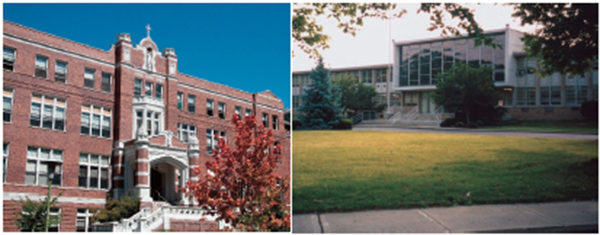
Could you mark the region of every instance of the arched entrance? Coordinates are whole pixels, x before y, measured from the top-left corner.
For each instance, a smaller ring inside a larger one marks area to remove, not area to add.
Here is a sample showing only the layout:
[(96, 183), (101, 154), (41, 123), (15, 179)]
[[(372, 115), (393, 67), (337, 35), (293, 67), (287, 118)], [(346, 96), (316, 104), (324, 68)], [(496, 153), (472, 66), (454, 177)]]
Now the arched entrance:
[(168, 202), (171, 204), (178, 204), (183, 198), (183, 194), (176, 185), (182, 186), (187, 178), (187, 173), (188, 168), (187, 165), (178, 159), (170, 156), (162, 156), (154, 158), (150, 161), (150, 176), (149, 180), (150, 184), (150, 196), (153, 201), (163, 201)]

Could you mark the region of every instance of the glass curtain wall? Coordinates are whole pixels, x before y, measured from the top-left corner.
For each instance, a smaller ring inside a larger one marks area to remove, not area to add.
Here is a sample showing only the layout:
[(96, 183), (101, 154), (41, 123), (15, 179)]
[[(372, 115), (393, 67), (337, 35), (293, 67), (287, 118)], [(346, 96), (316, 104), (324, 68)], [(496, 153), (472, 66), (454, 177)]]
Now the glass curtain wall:
[(399, 79), (397, 83), (398, 86), (424, 86), (435, 85), (439, 79), (439, 75), (450, 68), (453, 64), (459, 61), (470, 64), (472, 66), (491, 66), (494, 72), (493, 77), (495, 82), (505, 82), (504, 69), (504, 63), (505, 57), (503, 48), (505, 39), (504, 33), (490, 35), (499, 46), (495, 48), (483, 45), (475, 46), (475, 38), (463, 38), (410, 44), (399, 46), (400, 52)]

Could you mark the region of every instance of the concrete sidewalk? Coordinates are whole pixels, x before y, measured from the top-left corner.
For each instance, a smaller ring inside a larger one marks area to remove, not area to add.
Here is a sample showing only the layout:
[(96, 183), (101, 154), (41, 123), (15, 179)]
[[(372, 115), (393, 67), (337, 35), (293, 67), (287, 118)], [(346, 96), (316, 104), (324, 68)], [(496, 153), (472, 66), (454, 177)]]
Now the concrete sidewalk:
[(309, 214), (294, 214), (292, 220), (292, 232), (297, 233), (459, 233), (482, 232), (502, 232), (506, 233), (513, 232), (521, 233), (536, 232), (550, 233), (559, 232), (598, 232), (598, 201), (585, 201), (583, 202), (569, 202), (526, 204), (493, 205), (460, 206), (454, 207), (417, 209), (364, 211), (360, 212)]

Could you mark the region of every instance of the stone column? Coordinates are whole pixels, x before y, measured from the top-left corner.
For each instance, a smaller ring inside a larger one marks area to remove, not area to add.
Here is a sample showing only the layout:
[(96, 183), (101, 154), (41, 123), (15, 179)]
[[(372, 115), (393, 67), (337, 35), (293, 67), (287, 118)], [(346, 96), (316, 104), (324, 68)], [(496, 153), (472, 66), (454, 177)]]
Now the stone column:
[(145, 125), (141, 125), (137, 133), (137, 137), (135, 141), (136, 146), (135, 159), (136, 168), (134, 177), (135, 181), (135, 190), (141, 199), (140, 208), (148, 207), (152, 208), (152, 203), (153, 201), (150, 195), (150, 169), (148, 152), (149, 144), (148, 138), (148, 134), (146, 130)]
[(114, 144), (112, 160), (111, 159), (112, 171), (112, 189), (113, 187), (112, 194), (113, 192), (112, 198), (118, 199), (124, 192), (124, 172), (125, 168), (124, 164), (124, 144), (119, 141)]
[[(199, 175), (195, 174), (194, 169), (196, 167), (200, 165), (199, 158), (200, 151), (199, 146), (199, 142), (196, 136), (197, 135), (191, 135), (189, 139), (188, 151), (189, 165), (189, 180), (193, 182), (195, 182), (199, 180)], [(196, 202), (194, 197), (189, 197), (189, 205), (197, 205), (197, 202)], [(182, 177), (184, 182), (186, 182), (185, 175), (184, 173)]]

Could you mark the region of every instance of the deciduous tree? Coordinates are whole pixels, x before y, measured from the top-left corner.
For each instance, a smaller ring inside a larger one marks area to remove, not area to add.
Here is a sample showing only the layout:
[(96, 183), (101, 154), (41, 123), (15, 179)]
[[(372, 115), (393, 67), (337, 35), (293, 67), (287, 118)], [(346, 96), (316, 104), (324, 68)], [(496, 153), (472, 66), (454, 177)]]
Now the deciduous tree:
[(251, 231), (278, 230), (290, 229), (290, 215), (285, 210), (283, 195), (289, 189), (289, 176), (285, 177), (276, 174), (274, 170), (281, 161), (282, 148), (279, 144), (274, 145), (273, 130), (266, 130), (264, 126), (256, 126), (256, 120), (254, 116), (247, 116), (244, 121), (238, 120), (237, 114), (232, 118), (236, 129), (235, 140), (235, 148), (230, 148), (222, 136), (218, 138), (218, 148), (213, 151), (212, 160), (207, 161), (204, 168), (197, 167), (193, 170), (201, 178), (196, 182), (188, 181), (182, 189), (189, 196), (193, 196), (202, 208), (206, 210), (206, 215), (217, 216), (217, 220), (223, 221), (231, 224), (234, 228)]
[[(47, 197), (37, 202), (30, 200), (26, 195), (24, 200), (22, 197), (18, 202), (16, 202), (17, 207), (14, 207), (15, 211), (15, 218), (14, 220), (17, 226), (23, 231), (40, 232), (44, 232), (46, 228), (47, 217), (48, 207), (48, 200), (50, 200), (50, 208), (54, 208), (58, 200), (59, 196), (50, 198)], [(48, 223), (49, 227), (54, 227), (61, 223), (62, 214), (58, 213), (57, 215), (50, 214)]]
[(549, 75), (557, 72), (562, 74), (577, 75), (582, 75), (597, 66), (598, 60), (598, 3), (522, 3), (514, 5), (514, 10), (513, 17), (517, 17), (521, 19), (521, 25), (536, 25), (541, 26), (532, 33), (526, 33), (523, 39), (527, 54), (531, 57), (537, 58), (540, 65), (539, 72), (542, 76)]
[(496, 110), (495, 110), (499, 97), (498, 91), (495, 88), (492, 76), (492, 69), (489, 67), (472, 67), (468, 64), (457, 62), (447, 71), (442, 74), (436, 85), (437, 89), (434, 98), (436, 104), (443, 106), (446, 111), (454, 112), (460, 110), (465, 113), (467, 126), (471, 120), (478, 119), (482, 117), (495, 116)]
[[(384, 3), (295, 3), (293, 8), (292, 31), (292, 38), (297, 46), (312, 58), (320, 58), (319, 51), (329, 48), (328, 42), (331, 37), (323, 32), (323, 26), (317, 21), (317, 17), (324, 16), (328, 18), (333, 18), (338, 22), (338, 26), (344, 33), (348, 33), (354, 36), (358, 30), (362, 27), (366, 18), (373, 18), (388, 19), (388, 17), (400, 17), (407, 12), (405, 9), (398, 10), (396, 4)], [(493, 45), (491, 38), (483, 36), (483, 31), (475, 20), (472, 10), (459, 4), (453, 3), (423, 3), (416, 13), (431, 14), (431, 26), (427, 29), (431, 31), (441, 29), (441, 36), (455, 35), (459, 35), (461, 30), (466, 31), (469, 36), (477, 36), (477, 43), (486, 43), (486, 45)], [(448, 16), (453, 19), (457, 19), (458, 23), (456, 26), (444, 23), (444, 19)]]
[(340, 103), (344, 113), (356, 113), (365, 110), (373, 110), (377, 109), (377, 104), (375, 98), (377, 97), (377, 93), (375, 89), (371, 86), (364, 85), (363, 83), (357, 82), (356, 78), (350, 76), (345, 74), (343, 74), (332, 80), (334, 85), (338, 86), (339, 88)]

